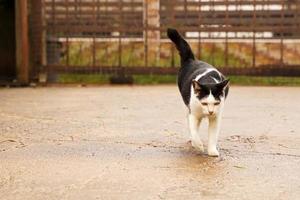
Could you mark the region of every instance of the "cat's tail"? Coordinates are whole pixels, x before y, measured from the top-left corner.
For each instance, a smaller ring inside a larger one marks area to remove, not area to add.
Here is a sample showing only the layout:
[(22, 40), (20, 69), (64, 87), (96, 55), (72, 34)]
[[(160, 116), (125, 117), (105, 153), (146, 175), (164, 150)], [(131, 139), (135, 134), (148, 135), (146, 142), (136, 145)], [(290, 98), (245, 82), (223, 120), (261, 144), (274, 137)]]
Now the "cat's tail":
[(182, 62), (188, 61), (190, 59), (194, 60), (195, 58), (190, 46), (189, 45), (178, 32), (176, 29), (167, 28), (167, 34), (169, 38), (170, 38), (173, 43), (175, 43), (176, 47), (179, 52), (181, 59)]

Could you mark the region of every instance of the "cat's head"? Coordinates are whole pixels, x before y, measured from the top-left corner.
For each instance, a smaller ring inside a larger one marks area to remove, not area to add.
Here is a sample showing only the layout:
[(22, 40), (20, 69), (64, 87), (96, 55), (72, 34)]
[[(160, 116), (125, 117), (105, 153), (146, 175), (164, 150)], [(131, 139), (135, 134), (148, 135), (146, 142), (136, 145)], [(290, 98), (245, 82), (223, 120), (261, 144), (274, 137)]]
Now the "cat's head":
[(217, 83), (211, 84), (213, 83), (206, 84), (202, 84), (195, 80), (193, 80), (192, 85), (193, 85), (194, 93), (199, 101), (200, 104), (205, 115), (214, 115), (218, 113), (221, 105), (222, 104), (225, 97), (225, 90), (229, 83), (229, 79), (226, 79), (219, 83)]

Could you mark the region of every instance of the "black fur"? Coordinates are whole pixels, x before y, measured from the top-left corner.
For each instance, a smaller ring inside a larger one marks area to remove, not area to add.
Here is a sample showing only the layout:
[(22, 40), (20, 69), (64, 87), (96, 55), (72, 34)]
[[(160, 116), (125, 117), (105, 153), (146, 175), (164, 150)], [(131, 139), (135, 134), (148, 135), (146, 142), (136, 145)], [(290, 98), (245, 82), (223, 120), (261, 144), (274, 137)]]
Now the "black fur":
[(177, 31), (177, 30), (168, 28), (167, 33), (168, 36), (176, 46), (177, 50), (178, 50), (181, 57), (181, 61), (184, 62), (190, 60), (194, 60), (195, 58), (193, 53), (190, 47), (186, 41), (181, 37)]
[(228, 92), (228, 90), (226, 93), (226, 89), (224, 92), (224, 89), (227, 85), (229, 80), (227, 79), (228, 80), (223, 80), (222, 82), (215, 84), (217, 83), (209, 84), (199, 84), (200, 88), (201, 88), (199, 94), (201, 95), (197, 97), (200, 99), (206, 96), (211, 92), (215, 99), (220, 100), (220, 99), (223, 95), (227, 96)]
[[(229, 90), (228, 83), (229, 80), (212, 66), (207, 63), (200, 61), (195, 59), (194, 55), (189, 45), (175, 29), (168, 29), (167, 32), (168, 36), (175, 44), (179, 52), (181, 59), (181, 67), (178, 73), (178, 86), (184, 102), (187, 106), (189, 105), (191, 88), (192, 83), (195, 78), (209, 69), (215, 69), (208, 73), (197, 81), (197, 83), (200, 89), (199, 90), (198, 98), (202, 98), (208, 95), (210, 90), (216, 99), (218, 99), (224, 94), (226, 98)], [(214, 79), (215, 79), (221, 83), (216, 83)]]

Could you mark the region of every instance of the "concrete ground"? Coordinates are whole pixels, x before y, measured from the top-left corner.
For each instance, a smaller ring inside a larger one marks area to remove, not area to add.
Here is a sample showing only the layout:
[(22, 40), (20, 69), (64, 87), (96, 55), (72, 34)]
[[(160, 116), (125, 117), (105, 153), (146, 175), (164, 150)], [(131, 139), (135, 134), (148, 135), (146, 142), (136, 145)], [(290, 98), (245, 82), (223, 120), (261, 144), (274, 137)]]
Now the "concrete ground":
[[(186, 119), (186, 110), (175, 86), (152, 86), (116, 87), (105, 86), (87, 88), (75, 87), (0, 89), (0, 199), (207, 199), (220, 199), (225, 200), (240, 199), (263, 199), (290, 200), (300, 199), (300, 88), (244, 87), (232, 87), (227, 102), (219, 143), (221, 155), (219, 158), (212, 158), (196, 152), (190, 145)], [(203, 124), (202, 137), (207, 141), (206, 124)]]

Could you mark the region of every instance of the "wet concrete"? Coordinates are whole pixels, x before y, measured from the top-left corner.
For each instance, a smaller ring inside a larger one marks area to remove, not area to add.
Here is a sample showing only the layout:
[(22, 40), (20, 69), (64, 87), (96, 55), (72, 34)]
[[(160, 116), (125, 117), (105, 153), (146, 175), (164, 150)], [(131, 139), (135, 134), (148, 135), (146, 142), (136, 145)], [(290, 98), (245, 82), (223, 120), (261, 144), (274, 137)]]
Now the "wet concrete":
[[(221, 154), (220, 158), (212, 158), (194, 151), (190, 144), (185, 115), (186, 110), (175, 86), (113, 87), (106, 86), (94, 88), (46, 88), (0, 89), (0, 199), (226, 199), (300, 199), (300, 88), (242, 87), (232, 87), (227, 103), (219, 144)], [(201, 130), (203, 139), (207, 140), (205, 124)]]

